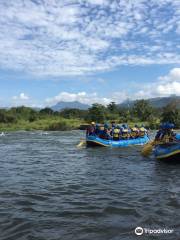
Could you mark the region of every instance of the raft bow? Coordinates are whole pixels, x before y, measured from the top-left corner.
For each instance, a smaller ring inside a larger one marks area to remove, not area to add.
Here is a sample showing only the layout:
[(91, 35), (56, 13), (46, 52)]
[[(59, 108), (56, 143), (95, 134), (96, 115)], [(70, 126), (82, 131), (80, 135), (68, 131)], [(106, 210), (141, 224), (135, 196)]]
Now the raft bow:
[(169, 161), (173, 162), (171, 161), (179, 161), (180, 163), (180, 142), (175, 142), (171, 143), (158, 145), (156, 145), (154, 149), (154, 153), (155, 157), (159, 160)]

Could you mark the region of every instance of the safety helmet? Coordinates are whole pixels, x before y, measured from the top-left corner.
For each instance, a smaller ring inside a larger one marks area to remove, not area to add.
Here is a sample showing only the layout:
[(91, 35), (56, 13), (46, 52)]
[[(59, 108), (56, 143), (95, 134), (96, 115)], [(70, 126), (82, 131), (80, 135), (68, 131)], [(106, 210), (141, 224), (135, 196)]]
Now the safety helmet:
[(128, 129), (123, 129), (122, 132), (124, 133), (128, 133)]
[(141, 132), (145, 132), (146, 131), (144, 127), (141, 127), (140, 130)]
[(124, 129), (128, 129), (128, 125), (126, 124), (122, 124), (122, 126)]
[(166, 122), (162, 124), (162, 129), (166, 130), (174, 128), (174, 124), (167, 122)]
[(104, 125), (104, 128), (109, 128), (109, 126), (106, 122)]

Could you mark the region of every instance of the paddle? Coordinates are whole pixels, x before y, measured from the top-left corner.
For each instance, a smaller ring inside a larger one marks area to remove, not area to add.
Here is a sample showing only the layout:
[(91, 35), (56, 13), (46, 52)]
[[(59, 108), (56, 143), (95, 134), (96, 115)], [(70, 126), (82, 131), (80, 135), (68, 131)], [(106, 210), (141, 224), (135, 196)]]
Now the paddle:
[(77, 146), (78, 148), (82, 147), (86, 145), (86, 141), (83, 139), (82, 138), (80, 142)]
[(155, 146), (155, 141), (150, 141), (152, 142), (147, 143), (143, 148), (141, 152), (141, 154), (145, 157), (149, 156), (152, 152), (153, 148), (154, 144)]

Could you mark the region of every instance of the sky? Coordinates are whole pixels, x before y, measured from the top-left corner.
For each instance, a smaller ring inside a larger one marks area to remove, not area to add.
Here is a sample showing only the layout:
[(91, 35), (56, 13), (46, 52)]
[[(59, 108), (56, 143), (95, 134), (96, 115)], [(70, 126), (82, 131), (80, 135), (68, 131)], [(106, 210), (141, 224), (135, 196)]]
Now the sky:
[(174, 0), (15, 0), (0, 0), (0, 107), (6, 107), (24, 105), (34, 107), (40, 107), (51, 106), (60, 101), (78, 101), (88, 104), (96, 103), (107, 104), (112, 101), (119, 103), (129, 99), (137, 99), (168, 96), (173, 94), (180, 95), (180, 0)]

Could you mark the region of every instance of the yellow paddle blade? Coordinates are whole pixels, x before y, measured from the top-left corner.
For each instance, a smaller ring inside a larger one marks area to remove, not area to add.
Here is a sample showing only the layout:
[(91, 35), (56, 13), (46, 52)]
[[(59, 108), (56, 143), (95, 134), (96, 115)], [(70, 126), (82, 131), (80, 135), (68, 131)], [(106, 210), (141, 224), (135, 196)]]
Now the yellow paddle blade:
[(147, 156), (148, 156), (152, 153), (154, 142), (154, 141), (147, 143), (143, 148), (141, 154), (146, 157)]
[(78, 148), (82, 147), (87, 143), (85, 141), (81, 141), (77, 146)]

